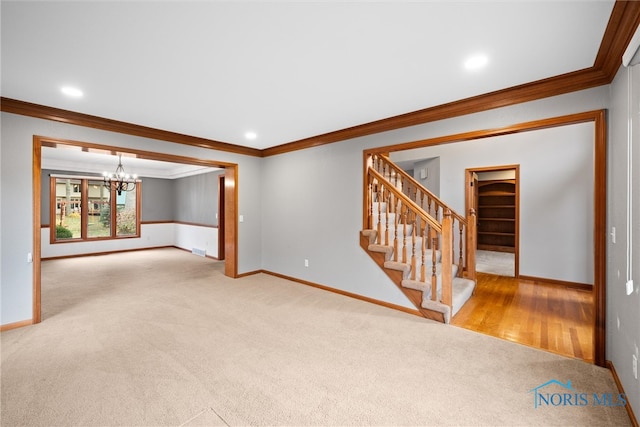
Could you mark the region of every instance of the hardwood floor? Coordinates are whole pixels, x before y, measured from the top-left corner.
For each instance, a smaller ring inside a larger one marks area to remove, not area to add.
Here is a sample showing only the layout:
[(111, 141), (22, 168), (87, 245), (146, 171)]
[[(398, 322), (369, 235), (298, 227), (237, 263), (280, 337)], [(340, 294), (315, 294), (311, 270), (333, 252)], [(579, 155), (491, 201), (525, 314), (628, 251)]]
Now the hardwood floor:
[(582, 359), (593, 364), (594, 359), (593, 340), (593, 300), (592, 293), (586, 290), (541, 282), (523, 281), (510, 277), (478, 273), (476, 292), (451, 321), (453, 325), (522, 344), (542, 349), (565, 356)]

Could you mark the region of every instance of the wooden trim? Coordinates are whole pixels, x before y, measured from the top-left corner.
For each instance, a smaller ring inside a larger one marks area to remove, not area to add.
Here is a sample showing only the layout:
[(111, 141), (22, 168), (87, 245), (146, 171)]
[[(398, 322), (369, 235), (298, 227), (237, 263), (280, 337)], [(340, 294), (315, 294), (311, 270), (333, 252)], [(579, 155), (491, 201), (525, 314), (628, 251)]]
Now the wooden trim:
[(241, 278), (250, 276), (262, 273), (267, 273), (263, 270), (256, 270), (252, 271), (243, 273), (237, 275), (236, 278)]
[(521, 216), (520, 214), (521, 210), (520, 189), (520, 165), (517, 165), (515, 169), (515, 184), (516, 194), (515, 198), (516, 208), (515, 216), (516, 214), (515, 233), (515, 243), (514, 266), (514, 274), (517, 279), (520, 274), (520, 268), (519, 270), (520, 260), (520, 220)]
[(520, 281), (532, 283), (538, 282), (542, 282), (546, 284), (560, 286), (569, 288), (573, 288), (585, 291), (592, 292), (595, 286), (589, 284), (576, 282), (558, 280), (533, 276), (522, 275), (520, 276), (516, 276)]
[(487, 138), (508, 135), (528, 131), (539, 130), (568, 125), (598, 121), (598, 116), (604, 110), (593, 110), (584, 112), (520, 123), (499, 128), (478, 130), (456, 134), (448, 135), (379, 147), (365, 150), (365, 153), (377, 153), (401, 151), (451, 143), (477, 140)]
[(0, 111), (16, 114), (92, 128), (113, 132), (181, 144), (251, 156), (262, 157), (262, 150), (209, 139), (191, 136), (134, 124), (47, 106), (27, 102), (9, 98), (0, 97)]
[(55, 239), (56, 233), (57, 223), (56, 210), (53, 206), (57, 207), (57, 203), (50, 200), (52, 196), (55, 200), (57, 197), (56, 179), (49, 176), (49, 215), (50, 223), (53, 222), (53, 227), (49, 227), (49, 244), (52, 245), (56, 243)]
[(594, 183), (594, 251), (593, 255), (594, 263), (594, 334), (594, 364), (604, 366), (606, 362), (606, 285), (607, 281), (606, 274), (607, 220), (607, 132), (606, 110), (600, 110), (595, 116)]
[[(514, 249), (514, 277), (519, 278), (519, 268), (520, 216), (520, 164), (513, 164), (511, 165), (507, 165), (469, 168), (465, 169), (465, 211), (468, 213), (470, 209), (470, 202), (469, 198), (473, 196), (469, 193), (473, 190), (469, 190), (470, 187), (471, 177), (473, 173), (490, 171), (515, 170), (515, 226)], [(476, 209), (476, 218), (478, 218), (478, 209)]]
[(18, 328), (31, 325), (35, 323), (32, 319), (28, 319), (26, 320), (20, 321), (2, 325), (0, 325), (0, 332), (8, 331), (9, 330)]
[(32, 260), (33, 264), (32, 275), (32, 323), (36, 324), (41, 322), (41, 288), (40, 284), (41, 276), (41, 231), (39, 225), (41, 222), (41, 164), (41, 144), (39, 139), (34, 136), (33, 141), (32, 177), (33, 183), (32, 201), (33, 203), (33, 225), (32, 229), (33, 237), (33, 247)]
[(599, 70), (608, 77), (608, 83), (612, 82), (617, 71), (621, 65), (622, 57), (636, 30), (640, 24), (640, 4), (637, 0), (631, 1), (626, 1), (616, 0), (612, 11), (595, 60), (593, 68)]
[(225, 259), (225, 189), (225, 177), (223, 173), (218, 176), (217, 198), (218, 200), (218, 212), (217, 216), (218, 240), (217, 244), (218, 246), (218, 259)]
[[(622, 384), (615, 368), (612, 361), (606, 360), (606, 366), (611, 372), (617, 387), (619, 393), (626, 395), (624, 388)], [(640, 426), (629, 401), (627, 401), (625, 408), (630, 419), (631, 423), (633, 427), (640, 427)]]
[(592, 67), (464, 99), (336, 131), (292, 142), (263, 150), (263, 157), (275, 155), (402, 128), (475, 113), (587, 89), (611, 83), (621, 63), (621, 58), (627, 46), (640, 22), (640, 2), (617, 0), (614, 6), (595, 61)]
[(209, 228), (218, 228), (218, 226), (212, 225), (203, 224), (191, 222), (179, 221), (170, 221), (173, 223), (178, 224), (191, 226), (195, 226)]
[(195, 226), (210, 228), (218, 228), (218, 226), (214, 225), (203, 224), (190, 222), (181, 221), (173, 220), (158, 220), (156, 221), (141, 221), (140, 224), (143, 225), (166, 224), (179, 224)]
[[(135, 237), (141, 238), (141, 229), (142, 207), (142, 189), (143, 183), (139, 182), (135, 184), (136, 200), (135, 199), (136, 206), (136, 233)], [(87, 205), (89, 202), (89, 198), (87, 193)], [(112, 215), (117, 213), (117, 209), (115, 210)], [(87, 219), (88, 217), (88, 205), (87, 207)]]
[(138, 181), (135, 188), (136, 196), (136, 234), (117, 236), (117, 222), (113, 219), (117, 217), (117, 201), (115, 189), (111, 189), (109, 193), (109, 206), (111, 219), (110, 224), (110, 236), (103, 236), (89, 237), (88, 232), (89, 200), (89, 181), (97, 181), (101, 177), (91, 176), (59, 175), (49, 175), (49, 211), (50, 219), (54, 217), (54, 225), (56, 225), (57, 193), (57, 186), (58, 180), (65, 179), (71, 179), (80, 181), (81, 187), (80, 195), (81, 207), (81, 233), (80, 237), (66, 240), (58, 240), (56, 237), (56, 230), (55, 226), (50, 228), (49, 234), (51, 245), (85, 242), (89, 242), (135, 238), (141, 238), (141, 206), (142, 182)]
[[(80, 203), (81, 221), (81, 240), (88, 240), (88, 210), (89, 206), (88, 193), (88, 180), (82, 178), (81, 183), (81, 199)], [(137, 223), (136, 227), (140, 226), (139, 225), (140, 213), (141, 212), (137, 211)], [(111, 218), (113, 219), (117, 218), (114, 215), (115, 210), (111, 210)], [(50, 204), (52, 204), (51, 201), (51, 192), (50, 195)], [(137, 234), (139, 237), (139, 229)]]
[(53, 148), (57, 148), (60, 146), (68, 146), (81, 147), (84, 151), (93, 149), (103, 151), (110, 151), (113, 155), (122, 154), (134, 155), (136, 158), (150, 160), (163, 161), (175, 163), (181, 163), (216, 168), (224, 168), (235, 165), (234, 163), (224, 162), (216, 160), (208, 160), (191, 157), (142, 150), (126, 147), (122, 147), (72, 140), (55, 138), (37, 135), (33, 138), (39, 138), (41, 145)]
[(266, 157), (370, 135), (446, 119), (536, 100), (603, 85), (611, 82), (599, 72), (586, 69), (542, 80), (444, 104), (413, 112), (376, 121), (353, 127), (265, 149), (263, 156)]
[(225, 168), (225, 204), (224, 209), (225, 223), (224, 227), (225, 239), (225, 275), (234, 278), (238, 277), (237, 253), (238, 239), (238, 166)]
[(383, 119), (291, 142), (261, 150), (213, 140), (185, 135), (56, 108), (0, 97), (0, 111), (126, 134), (217, 150), (259, 157), (265, 157), (314, 147), (401, 128), (480, 112), (587, 89), (611, 83), (621, 63), (622, 55), (640, 22), (640, 2), (617, 0), (614, 5), (593, 66), (588, 68), (500, 90)]
[(266, 270), (259, 270), (258, 273), (262, 273), (270, 275), (294, 282), (331, 292), (341, 295), (392, 309), (421, 317), (424, 315), (417, 310), (382, 301), (338, 289), (292, 277)]

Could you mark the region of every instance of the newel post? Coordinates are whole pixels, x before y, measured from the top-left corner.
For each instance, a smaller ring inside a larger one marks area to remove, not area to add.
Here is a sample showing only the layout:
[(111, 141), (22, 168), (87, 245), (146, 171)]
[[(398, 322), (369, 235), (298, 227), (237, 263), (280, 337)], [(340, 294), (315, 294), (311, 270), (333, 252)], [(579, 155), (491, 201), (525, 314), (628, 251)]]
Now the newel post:
[(466, 257), (467, 263), (466, 267), (467, 273), (467, 278), (476, 282), (476, 261), (477, 239), (477, 217), (475, 209), (470, 209), (467, 218), (467, 228), (466, 251)]
[(442, 237), (441, 258), (442, 268), (441, 272), (442, 284), (442, 303), (452, 308), (452, 270), (453, 258), (452, 254), (453, 242), (453, 223), (451, 211), (450, 209), (446, 209), (443, 214), (442, 223)]

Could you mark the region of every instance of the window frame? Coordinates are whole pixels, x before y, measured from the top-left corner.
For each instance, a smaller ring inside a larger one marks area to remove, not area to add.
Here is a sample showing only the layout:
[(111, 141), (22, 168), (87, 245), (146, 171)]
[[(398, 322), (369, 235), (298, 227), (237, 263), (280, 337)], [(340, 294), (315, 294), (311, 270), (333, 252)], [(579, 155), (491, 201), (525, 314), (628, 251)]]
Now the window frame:
[[(117, 210), (118, 210), (116, 189), (111, 189), (109, 195), (110, 217), (110, 235), (92, 237), (88, 236), (88, 223), (89, 207), (93, 203), (89, 198), (89, 181), (98, 181), (102, 182), (103, 178), (99, 176), (50, 175), (49, 191), (50, 223), (50, 244), (89, 242), (135, 238), (140, 238), (141, 232), (141, 204), (142, 184), (141, 180), (137, 180), (135, 189), (136, 195), (135, 205), (136, 205), (135, 233), (128, 235), (118, 235), (117, 228)], [(76, 238), (62, 239), (56, 239), (56, 222), (57, 196), (56, 185), (58, 179), (71, 179), (80, 181), (80, 202), (81, 236)]]

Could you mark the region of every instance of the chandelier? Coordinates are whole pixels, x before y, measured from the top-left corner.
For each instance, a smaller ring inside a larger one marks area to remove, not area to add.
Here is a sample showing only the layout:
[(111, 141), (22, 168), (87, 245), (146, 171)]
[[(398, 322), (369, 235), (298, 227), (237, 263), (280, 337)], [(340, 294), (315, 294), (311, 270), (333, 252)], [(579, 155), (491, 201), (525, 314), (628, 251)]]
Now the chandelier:
[(115, 173), (111, 174), (103, 172), (104, 187), (110, 190), (115, 190), (119, 196), (120, 196), (124, 190), (125, 192), (134, 190), (136, 186), (137, 175), (130, 175), (125, 173), (121, 160), (121, 155), (119, 155), (119, 162), (117, 167)]

